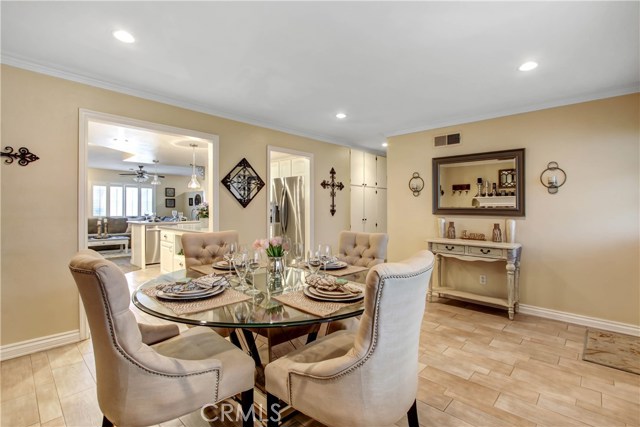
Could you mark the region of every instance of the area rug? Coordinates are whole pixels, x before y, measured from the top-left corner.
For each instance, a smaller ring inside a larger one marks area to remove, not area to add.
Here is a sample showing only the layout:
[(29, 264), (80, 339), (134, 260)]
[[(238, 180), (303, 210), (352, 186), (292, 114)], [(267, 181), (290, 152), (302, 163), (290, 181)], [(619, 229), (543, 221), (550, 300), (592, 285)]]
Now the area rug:
[(611, 332), (589, 329), (586, 332), (583, 356), (583, 360), (640, 375), (640, 337), (638, 337)]
[(125, 273), (140, 270), (140, 267), (134, 265), (130, 263), (131, 257), (129, 254), (129, 256), (109, 257), (108, 259), (113, 262)]

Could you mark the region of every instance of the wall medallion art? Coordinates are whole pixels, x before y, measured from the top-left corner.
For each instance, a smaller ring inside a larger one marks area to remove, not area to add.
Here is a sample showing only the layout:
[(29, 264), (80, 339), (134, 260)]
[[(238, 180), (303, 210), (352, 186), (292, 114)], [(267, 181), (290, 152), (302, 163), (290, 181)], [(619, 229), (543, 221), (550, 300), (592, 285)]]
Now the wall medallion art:
[(256, 172), (244, 157), (222, 180), (223, 184), (245, 209), (251, 201), (265, 185), (264, 181), (260, 178)]

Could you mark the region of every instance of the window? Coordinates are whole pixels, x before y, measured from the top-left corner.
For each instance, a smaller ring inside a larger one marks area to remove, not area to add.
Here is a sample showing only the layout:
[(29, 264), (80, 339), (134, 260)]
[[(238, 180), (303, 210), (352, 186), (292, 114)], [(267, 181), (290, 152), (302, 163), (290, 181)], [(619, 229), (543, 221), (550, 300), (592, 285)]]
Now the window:
[(93, 185), (92, 191), (93, 195), (92, 206), (92, 216), (107, 216), (107, 185)]
[(109, 191), (109, 216), (123, 216), (123, 186), (110, 186)]
[(146, 215), (154, 213), (155, 211), (153, 200), (153, 196), (154, 192), (151, 187), (141, 187), (140, 190), (140, 214)]
[(138, 216), (139, 209), (138, 200), (138, 194), (139, 192), (137, 187), (133, 187), (127, 186), (125, 189), (125, 216)]
[(91, 215), (95, 217), (112, 216), (138, 216), (147, 214), (151, 214), (155, 212), (155, 188), (150, 186), (114, 184), (105, 184), (101, 183), (92, 185), (92, 198)]

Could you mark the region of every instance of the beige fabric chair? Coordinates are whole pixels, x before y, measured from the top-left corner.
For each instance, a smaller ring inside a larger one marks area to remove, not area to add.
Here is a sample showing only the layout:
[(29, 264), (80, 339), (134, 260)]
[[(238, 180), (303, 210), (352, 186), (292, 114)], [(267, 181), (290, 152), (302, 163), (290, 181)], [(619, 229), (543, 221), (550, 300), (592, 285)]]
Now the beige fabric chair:
[[(104, 415), (103, 426), (146, 426), (161, 423), (198, 410), (205, 404), (212, 404), (242, 392), (242, 404), (247, 413), (253, 405), (254, 363), (250, 357), (223, 338), (206, 328), (195, 327), (178, 336), (176, 325), (155, 328), (150, 325), (138, 325), (130, 308), (130, 296), (125, 276), (117, 266), (92, 250), (82, 250), (72, 258), (69, 267), (79, 289), (91, 330), (96, 366), (98, 403)], [(176, 336), (153, 345), (147, 345), (172, 335)], [(249, 420), (243, 425), (252, 426), (253, 422)]]
[[(427, 287), (432, 271), (434, 256), (430, 251), (422, 251), (407, 260), (397, 263), (385, 263), (373, 267), (367, 275), (365, 295), (365, 310), (357, 332), (339, 331), (299, 349), (267, 365), (265, 374), (269, 410), (279, 399), (327, 426), (370, 426), (393, 425), (407, 412), (410, 426), (418, 426), (415, 402), (418, 384), (418, 351), (421, 323), (425, 306)], [(273, 410), (269, 414), (269, 426), (275, 426), (277, 417)]]
[(351, 265), (361, 266), (370, 268), (385, 261), (387, 253), (388, 237), (387, 233), (370, 233), (346, 231), (341, 231), (339, 235), (339, 246), (337, 258)]
[(233, 230), (204, 233), (184, 233), (181, 238), (181, 241), (185, 256), (185, 267), (188, 271), (192, 266), (205, 265), (210, 265), (215, 262), (222, 260), (224, 255), (227, 250), (225, 246), (230, 243), (238, 243), (239, 235), (237, 231)]

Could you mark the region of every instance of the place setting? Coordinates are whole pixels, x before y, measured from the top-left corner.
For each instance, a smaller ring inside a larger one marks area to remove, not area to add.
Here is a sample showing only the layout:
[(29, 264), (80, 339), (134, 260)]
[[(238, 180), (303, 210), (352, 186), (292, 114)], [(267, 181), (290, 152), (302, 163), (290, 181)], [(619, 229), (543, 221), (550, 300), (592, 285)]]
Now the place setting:
[(194, 279), (185, 279), (174, 282), (161, 284), (143, 289), (143, 293), (148, 296), (156, 299), (159, 303), (168, 308), (178, 315), (195, 313), (250, 299), (250, 297), (242, 293), (230, 288), (230, 283), (226, 276), (220, 275), (214, 273)]
[(354, 302), (364, 298), (364, 293), (361, 287), (349, 282), (345, 279), (341, 279), (330, 276), (323, 276), (313, 275), (306, 278), (306, 285), (303, 289), (304, 295), (315, 300), (331, 302)]

